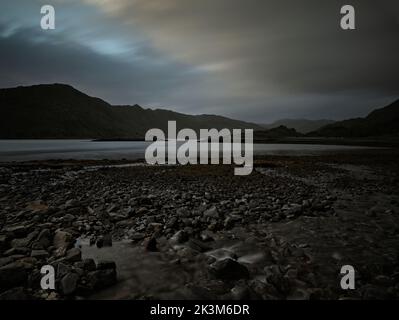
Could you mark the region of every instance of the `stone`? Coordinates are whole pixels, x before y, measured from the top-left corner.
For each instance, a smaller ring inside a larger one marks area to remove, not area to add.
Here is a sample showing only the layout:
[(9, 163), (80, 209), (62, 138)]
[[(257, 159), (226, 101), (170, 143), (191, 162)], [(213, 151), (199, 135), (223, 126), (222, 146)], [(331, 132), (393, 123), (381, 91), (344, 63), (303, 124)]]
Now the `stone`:
[(63, 221), (65, 222), (69, 222), (69, 223), (75, 220), (76, 218), (74, 215), (70, 214), (66, 214), (65, 216), (64, 214)]
[(194, 239), (190, 239), (187, 244), (190, 248), (196, 251), (201, 252), (205, 252), (211, 250), (211, 247), (209, 246), (205, 243), (200, 240)]
[(99, 260), (97, 264), (97, 270), (116, 269), (116, 265), (114, 261), (106, 260)]
[(146, 250), (149, 251), (155, 252), (158, 251), (157, 244), (157, 242), (155, 238), (154, 237), (150, 237), (150, 238), (145, 239), (143, 244)]
[(0, 300), (26, 300), (29, 298), (27, 294), (25, 292), (23, 287), (16, 287), (11, 289), (10, 289), (0, 294)]
[(149, 210), (145, 207), (139, 207), (141, 208), (137, 209), (136, 214), (136, 216), (140, 216), (145, 215), (148, 211)]
[(234, 226), (235, 220), (230, 217), (226, 217), (226, 219), (224, 221), (224, 226), (226, 229), (230, 229)]
[(104, 244), (104, 240), (103, 237), (98, 237), (96, 241), (96, 245), (98, 248), (102, 248)]
[(116, 278), (116, 271), (113, 269), (106, 269), (104, 270), (99, 270), (93, 271), (88, 273), (87, 277), (89, 284), (92, 288), (96, 290), (105, 288), (110, 286), (116, 283), (117, 279)]
[(39, 232), (35, 231), (30, 233), (24, 238), (18, 238), (11, 241), (11, 247), (15, 248), (24, 247), (28, 247), (33, 241), (37, 236)]
[(108, 247), (112, 246), (112, 238), (111, 234), (107, 234), (109, 235), (104, 235), (103, 238), (103, 245), (104, 247)]
[(228, 258), (235, 260), (238, 258), (236, 254), (232, 251), (224, 248), (219, 248), (217, 249), (216, 249), (206, 253), (208, 256), (212, 257), (216, 260), (222, 260)]
[(129, 239), (133, 240), (134, 241), (139, 241), (144, 239), (146, 235), (143, 233), (138, 232), (134, 232), (134, 229), (131, 233), (129, 230)]
[(74, 199), (69, 199), (71, 200), (66, 201), (65, 205), (65, 209), (74, 208), (80, 206), (80, 204), (78, 200)]
[(91, 238), (90, 236), (89, 245), (92, 246), (95, 244), (96, 244), (96, 239), (97, 241), (96, 237), (92, 236)]
[(60, 283), (60, 287), (61, 291), (64, 295), (69, 295), (75, 292), (77, 287), (77, 285), (79, 278), (78, 274), (74, 273), (70, 272), (72, 273), (68, 273), (61, 279)]
[(37, 212), (44, 211), (48, 210), (49, 207), (41, 200), (38, 200), (28, 203), (26, 208), (32, 211)]
[(334, 259), (339, 261), (343, 259), (343, 256), (338, 252), (333, 252), (332, 257), (333, 259), (334, 257)]
[(67, 232), (59, 230), (55, 233), (53, 241), (54, 246), (58, 249), (63, 248), (67, 249), (71, 247), (73, 244), (73, 240), (74, 240), (71, 234)]
[(177, 232), (170, 238), (170, 242), (173, 244), (179, 244), (183, 243), (188, 240), (188, 238), (187, 233), (183, 230), (181, 230)]
[(81, 250), (78, 248), (73, 248), (67, 251), (65, 259), (71, 262), (76, 262), (81, 260)]
[(202, 241), (213, 241), (214, 239), (214, 233), (208, 230), (203, 230), (205, 231), (201, 232), (200, 237)]
[(203, 213), (204, 217), (208, 217), (217, 219), (219, 218), (219, 214), (217, 208), (215, 206), (211, 207), (211, 208), (207, 210)]
[(13, 263), (13, 259), (10, 257), (3, 257), (1, 258), (0, 259), (0, 267), (4, 266), (11, 263), (12, 261)]
[(31, 244), (31, 249), (34, 250), (43, 250), (43, 247), (39, 242), (35, 241)]
[(10, 256), (14, 257), (14, 261), (17, 258), (23, 257), (30, 254), (30, 249), (25, 247), (18, 247), (16, 248), (12, 248), (8, 250), (3, 253), (4, 256)]
[(83, 265), (83, 269), (87, 271), (92, 271), (96, 270), (96, 264), (94, 260), (90, 258), (87, 258), (82, 260)]
[(310, 293), (309, 291), (302, 288), (297, 288), (295, 289), (294, 289), (292, 293), (291, 293), (287, 296), (287, 300), (309, 300), (310, 298)]
[(16, 225), (18, 226), (14, 226), (6, 228), (5, 231), (12, 234), (13, 238), (22, 238), (26, 236), (28, 232), (28, 229), (23, 225)]
[(16, 261), (4, 266), (0, 268), (0, 288), (4, 289), (8, 289), (14, 287), (22, 285), (27, 281), (28, 274), (23, 263)]
[(8, 244), (8, 237), (5, 235), (0, 235), (0, 252), (6, 249)]
[(46, 299), (47, 300), (53, 301), (54, 300), (58, 300), (58, 293), (57, 293), (53, 291), (52, 292), (51, 291)]
[(31, 253), (31, 257), (33, 257), (39, 259), (43, 259), (48, 257), (49, 255), (47, 251), (45, 250), (32, 250)]
[(224, 280), (232, 280), (245, 279), (249, 278), (249, 272), (247, 268), (243, 265), (232, 259), (228, 258), (216, 261), (210, 265), (210, 273), (214, 275), (216, 278)]
[(71, 267), (61, 262), (59, 264), (58, 262), (56, 274), (57, 279), (59, 279), (63, 277), (68, 273), (71, 271)]

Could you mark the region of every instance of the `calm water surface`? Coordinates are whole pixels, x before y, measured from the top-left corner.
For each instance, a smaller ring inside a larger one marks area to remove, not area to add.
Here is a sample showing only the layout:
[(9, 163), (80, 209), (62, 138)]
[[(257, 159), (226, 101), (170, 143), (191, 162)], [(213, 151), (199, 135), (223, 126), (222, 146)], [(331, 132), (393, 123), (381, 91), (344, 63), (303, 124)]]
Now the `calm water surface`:
[[(124, 159), (135, 160), (144, 158), (145, 150), (151, 142), (139, 141), (108, 141), (100, 142), (88, 140), (0, 140), (0, 161), (18, 161), (39, 160), (62, 159), (92, 159), (96, 160), (107, 159)], [(254, 144), (254, 155), (306, 155), (319, 154), (325, 152), (358, 150), (367, 149), (367, 147), (328, 145), (306, 144)], [(218, 144), (211, 144), (211, 150), (217, 150)]]

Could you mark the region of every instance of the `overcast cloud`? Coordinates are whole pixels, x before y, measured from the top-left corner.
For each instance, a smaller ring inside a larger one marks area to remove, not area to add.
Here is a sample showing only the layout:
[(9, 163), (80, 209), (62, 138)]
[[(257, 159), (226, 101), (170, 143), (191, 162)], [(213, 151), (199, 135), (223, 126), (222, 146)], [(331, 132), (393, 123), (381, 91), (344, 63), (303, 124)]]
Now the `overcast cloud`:
[[(115, 104), (139, 104), (149, 107), (163, 107), (191, 114), (213, 113), (256, 122), (268, 122), (281, 118), (324, 118), (339, 119), (364, 115), (372, 109), (385, 104), (399, 97), (399, 2), (395, 0), (374, 0), (349, 1), (356, 9), (356, 30), (344, 31), (339, 28), (341, 1), (329, 0), (308, 1), (266, 0), (73, 0), (66, 1), (2, 0), (0, 16), (0, 87), (44, 83), (63, 82)], [(40, 29), (40, 6), (51, 3), (56, 9), (56, 30), (46, 31)]]

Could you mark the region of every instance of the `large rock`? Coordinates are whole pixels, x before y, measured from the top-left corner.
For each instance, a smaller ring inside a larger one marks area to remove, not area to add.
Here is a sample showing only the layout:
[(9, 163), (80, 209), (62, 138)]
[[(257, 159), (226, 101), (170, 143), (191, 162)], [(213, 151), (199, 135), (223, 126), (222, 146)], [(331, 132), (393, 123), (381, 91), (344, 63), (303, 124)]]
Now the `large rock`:
[(76, 262), (81, 260), (81, 250), (78, 248), (73, 248), (67, 251), (65, 259), (71, 262)]
[(26, 226), (22, 225), (18, 225), (16, 226), (12, 226), (5, 229), (6, 232), (12, 235), (13, 238), (20, 238), (25, 237), (28, 232), (28, 228)]
[(64, 248), (67, 249), (72, 246), (74, 241), (73, 236), (69, 233), (64, 231), (58, 230), (55, 234), (53, 241), (53, 245), (54, 245), (56, 249)]
[(56, 250), (55, 251), (55, 256), (58, 257), (63, 257), (68, 249), (72, 247), (74, 241), (73, 237), (70, 233), (63, 231), (59, 230), (54, 234), (53, 244)]
[(71, 200), (67, 200), (64, 206), (65, 209), (75, 208), (80, 206), (81, 205), (79, 201), (76, 199), (69, 199)]
[(38, 200), (28, 203), (26, 208), (29, 210), (36, 212), (44, 212), (48, 210), (49, 206), (41, 200)]
[(17, 261), (4, 266), (0, 268), (0, 288), (2, 289), (6, 289), (22, 285), (26, 282), (28, 274), (23, 263)]
[(82, 261), (83, 267), (84, 270), (88, 271), (92, 271), (96, 270), (96, 264), (94, 260), (90, 258), (87, 258)]
[(46, 250), (32, 250), (31, 253), (31, 257), (33, 257), (37, 259), (42, 259), (47, 258), (49, 254), (48, 253)]
[(26, 300), (28, 299), (28, 295), (25, 292), (23, 287), (16, 287), (11, 289), (10, 289), (0, 294), (0, 300)]
[(76, 290), (79, 279), (79, 278), (78, 274), (74, 273), (70, 272), (72, 273), (68, 273), (61, 279), (60, 283), (60, 287), (61, 291), (64, 295), (69, 295), (75, 292)]
[(211, 208), (207, 210), (203, 213), (204, 217), (206, 217), (218, 219), (219, 217), (219, 213), (216, 207), (215, 206), (211, 207)]
[(3, 251), (7, 250), (8, 246), (8, 237), (5, 235), (0, 235), (0, 255)]
[(108, 234), (109, 235), (99, 236), (96, 242), (97, 247), (99, 248), (112, 246), (112, 236)]
[(4, 266), (13, 262), (13, 259), (10, 257), (3, 257), (1, 258), (0, 259), (0, 267)]
[(43, 229), (39, 234), (36, 241), (44, 248), (48, 248), (51, 244), (51, 233), (49, 229)]
[(183, 230), (179, 230), (181, 231), (177, 231), (170, 239), (170, 243), (173, 244), (179, 244), (183, 243), (188, 240), (188, 236), (186, 232)]
[(111, 234), (106, 234), (108, 235), (104, 235), (103, 238), (103, 246), (106, 247), (112, 246), (112, 238)]
[(111, 269), (115, 270), (116, 269), (116, 265), (114, 261), (106, 260), (99, 260), (97, 264), (97, 270), (104, 270)]
[(38, 235), (38, 231), (34, 231), (30, 233), (24, 238), (18, 238), (11, 241), (11, 247), (13, 248), (28, 247)]
[(245, 279), (249, 278), (249, 271), (245, 266), (230, 258), (225, 259), (221, 260), (215, 262), (210, 265), (210, 272), (217, 278), (224, 280), (232, 280)]
[(93, 271), (88, 273), (87, 278), (88, 278), (88, 282), (92, 288), (96, 290), (108, 287), (116, 283), (116, 270), (114, 269), (106, 269), (104, 270), (99, 270)]
[(158, 251), (157, 242), (155, 237), (148, 237), (150, 238), (146, 238), (143, 243), (144, 246), (147, 251), (155, 252)]
[(57, 279), (61, 279), (62, 278), (71, 271), (71, 267), (68, 265), (61, 262), (57, 264), (57, 270), (56, 275)]

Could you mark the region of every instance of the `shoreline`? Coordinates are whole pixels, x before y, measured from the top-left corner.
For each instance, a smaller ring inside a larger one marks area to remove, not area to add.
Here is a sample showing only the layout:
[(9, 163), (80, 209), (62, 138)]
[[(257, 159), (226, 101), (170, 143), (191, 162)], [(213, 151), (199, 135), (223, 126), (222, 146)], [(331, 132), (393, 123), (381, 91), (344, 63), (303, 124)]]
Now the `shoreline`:
[[(233, 166), (223, 165), (153, 166), (126, 166), (122, 163), (76, 161), (63, 163), (53, 162), (0, 165), (0, 283), (0, 299), (6, 297), (38, 299), (144, 299), (150, 297), (164, 299), (368, 299), (399, 298), (399, 291), (395, 281), (399, 266), (394, 263), (399, 245), (399, 197), (395, 192), (399, 185), (399, 152), (390, 150), (365, 151), (313, 156), (278, 156), (256, 157), (254, 171), (250, 176), (238, 177), (233, 174)], [(56, 270), (66, 270), (57, 275), (57, 290), (53, 293), (44, 292), (31, 280), (43, 264), (53, 264)], [(358, 276), (357, 289), (349, 292), (340, 289), (338, 278), (340, 267), (345, 264), (353, 265)], [(122, 165), (122, 167), (103, 167), (108, 165)]]

